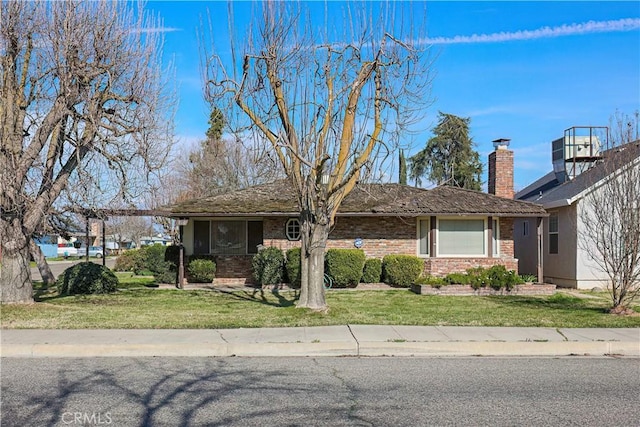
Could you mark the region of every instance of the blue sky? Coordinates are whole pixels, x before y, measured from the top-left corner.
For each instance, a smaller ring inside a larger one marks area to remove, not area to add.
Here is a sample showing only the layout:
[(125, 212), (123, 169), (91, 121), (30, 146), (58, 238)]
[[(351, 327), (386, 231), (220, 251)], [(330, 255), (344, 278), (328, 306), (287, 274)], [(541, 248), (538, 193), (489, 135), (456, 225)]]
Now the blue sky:
[[(422, 133), (411, 136), (413, 151), (420, 150), (430, 136), (429, 129), (434, 126), (438, 111), (471, 118), (471, 134), (484, 161), (492, 148), (491, 140), (510, 137), (515, 156), (515, 187), (519, 190), (551, 169), (550, 141), (562, 136), (566, 128), (583, 125), (606, 126), (615, 110), (630, 114), (640, 109), (640, 2), (550, 2), (461, 2), (435, 1), (426, 4), (427, 33), (435, 59), (432, 94), (434, 101), (427, 111)], [(179, 88), (180, 104), (176, 117), (179, 152), (203, 138), (207, 127), (208, 107), (203, 98), (200, 67), (198, 31), (209, 10), (214, 28), (222, 44), (227, 33), (226, 2), (158, 2), (148, 2), (147, 7), (160, 15), (165, 26), (165, 56), (175, 61)], [(234, 3), (236, 23), (248, 18), (251, 3)]]

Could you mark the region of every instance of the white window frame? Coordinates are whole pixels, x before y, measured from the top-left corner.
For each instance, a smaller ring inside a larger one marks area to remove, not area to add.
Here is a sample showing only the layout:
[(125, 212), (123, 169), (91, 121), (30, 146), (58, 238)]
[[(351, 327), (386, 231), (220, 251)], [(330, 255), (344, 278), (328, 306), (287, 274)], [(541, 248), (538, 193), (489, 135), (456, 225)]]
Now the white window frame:
[[(548, 223), (548, 255), (559, 255), (559, 235), (560, 221), (559, 216), (557, 212), (550, 212)], [(551, 238), (552, 234), (556, 236), (556, 251), (554, 252), (551, 251), (552, 247), (551, 246)], [(552, 226), (551, 228), (552, 223), (551, 221), (552, 217), (555, 218), (555, 231), (552, 231)]]
[[(436, 257), (455, 258), (488, 258), (488, 227), (487, 223), (488, 219), (487, 217), (464, 217), (447, 216), (443, 217), (437, 217), (436, 222), (437, 222), (436, 233)], [(483, 222), (483, 254), (450, 254), (442, 253), (440, 249), (441, 236), (440, 235), (440, 220), (474, 220)]]
[(492, 236), (493, 240), (492, 244), (493, 250), (493, 256), (495, 257), (500, 256), (501, 251), (500, 250), (500, 222), (498, 217), (495, 217), (491, 220), (493, 221)]
[[(299, 241), (301, 238), (301, 226), (300, 222), (298, 218), (292, 218), (288, 219), (285, 225), (285, 235), (288, 241)], [(291, 236), (290, 233), (290, 228), (288, 228), (294, 224), (295, 223), (297, 223), (297, 239), (295, 236)]]
[[(421, 258), (428, 258), (432, 255), (430, 254), (431, 250), (431, 217), (418, 217), (416, 221), (416, 255)], [(420, 252), (420, 243), (421, 235), (420, 222), (422, 221), (427, 221), (428, 225), (427, 238), (427, 253), (425, 254)]]

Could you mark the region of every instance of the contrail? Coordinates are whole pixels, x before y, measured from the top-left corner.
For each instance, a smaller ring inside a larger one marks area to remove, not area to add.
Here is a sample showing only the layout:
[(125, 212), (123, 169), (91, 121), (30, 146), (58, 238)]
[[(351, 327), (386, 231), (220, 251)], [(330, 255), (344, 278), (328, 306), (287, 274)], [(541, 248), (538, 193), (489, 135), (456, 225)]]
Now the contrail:
[(544, 38), (552, 38), (565, 36), (595, 33), (616, 32), (624, 32), (640, 29), (640, 19), (636, 18), (625, 18), (625, 19), (602, 21), (589, 21), (585, 23), (579, 23), (567, 24), (556, 27), (544, 27), (533, 30), (524, 30), (513, 32), (504, 32), (488, 34), (475, 34), (468, 36), (440, 37), (421, 39), (419, 44), (461, 44), (484, 43), (491, 43), (524, 40), (530, 40)]

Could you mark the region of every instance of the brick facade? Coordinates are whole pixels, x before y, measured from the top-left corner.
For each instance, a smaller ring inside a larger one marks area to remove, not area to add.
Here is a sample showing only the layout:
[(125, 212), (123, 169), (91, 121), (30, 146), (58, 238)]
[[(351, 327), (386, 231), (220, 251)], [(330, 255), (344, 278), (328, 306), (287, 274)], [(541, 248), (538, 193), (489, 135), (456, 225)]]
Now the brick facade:
[[(416, 218), (410, 217), (338, 217), (330, 233), (327, 248), (354, 248), (354, 239), (361, 238), (363, 242), (362, 249), (368, 258), (382, 258), (388, 254), (398, 254), (417, 255), (417, 239)], [(505, 265), (507, 269), (517, 270), (518, 262), (514, 257), (513, 234), (513, 218), (500, 218), (500, 249), (498, 257), (492, 258), (479, 257), (475, 258), (443, 258), (437, 257), (425, 258), (424, 274), (443, 276), (451, 272), (462, 272), (471, 267), (488, 267), (499, 264)], [(252, 255), (220, 256), (214, 258), (217, 266), (215, 284), (252, 283), (251, 264)], [(284, 217), (266, 217), (263, 221), (263, 245), (276, 247), (284, 251), (299, 246), (301, 242), (287, 240), (285, 233), (285, 225), (288, 219)]]
[(489, 155), (488, 174), (488, 192), (497, 196), (513, 199), (514, 195), (514, 152), (505, 148), (498, 148)]

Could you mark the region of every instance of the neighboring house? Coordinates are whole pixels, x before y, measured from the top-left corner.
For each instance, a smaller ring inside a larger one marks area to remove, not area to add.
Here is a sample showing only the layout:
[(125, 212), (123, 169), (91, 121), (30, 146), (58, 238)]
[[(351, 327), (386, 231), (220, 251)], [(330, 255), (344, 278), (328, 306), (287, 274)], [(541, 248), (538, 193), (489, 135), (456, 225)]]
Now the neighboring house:
[(34, 241), (40, 248), (45, 258), (54, 258), (59, 255), (57, 254), (58, 243), (57, 245), (58, 236), (54, 235), (46, 234), (38, 237), (34, 237)]
[[(606, 286), (607, 276), (595, 264), (586, 252), (589, 242), (578, 230), (584, 230), (581, 213), (584, 208), (584, 197), (595, 191), (600, 191), (603, 181), (614, 179), (617, 170), (624, 167), (640, 167), (640, 144), (637, 142), (607, 150), (601, 149), (606, 144), (598, 139), (593, 131), (589, 132), (589, 136), (576, 136), (576, 128), (571, 128), (564, 132), (566, 136), (552, 142), (554, 170), (539, 179), (516, 194), (516, 199), (540, 204), (549, 212), (549, 217), (542, 220), (538, 225), (533, 219), (517, 218), (514, 225), (515, 256), (520, 260), (520, 274), (535, 274), (538, 253), (542, 252), (542, 260), (544, 281), (561, 286), (582, 289)], [(538, 248), (537, 232), (541, 234), (544, 244)], [(591, 249), (590, 253), (598, 253)]]
[[(344, 200), (336, 216), (334, 225), (329, 235), (328, 248), (349, 248), (360, 247), (369, 258), (381, 258), (388, 254), (408, 254), (424, 258), (424, 273), (440, 276), (478, 266), (504, 265), (509, 269), (518, 269), (518, 260), (514, 257), (513, 226), (515, 218), (538, 218), (547, 215), (538, 204), (513, 200), (513, 152), (502, 146), (490, 158), (490, 190), (501, 196), (446, 186), (425, 190), (397, 184), (358, 184)], [(251, 283), (251, 259), (261, 245), (277, 247), (284, 250), (300, 245), (299, 211), (294, 193), (287, 181), (285, 180), (211, 197), (182, 202), (167, 208), (173, 218), (189, 219), (182, 232), (186, 256), (202, 254), (213, 255), (217, 264), (216, 283)]]

